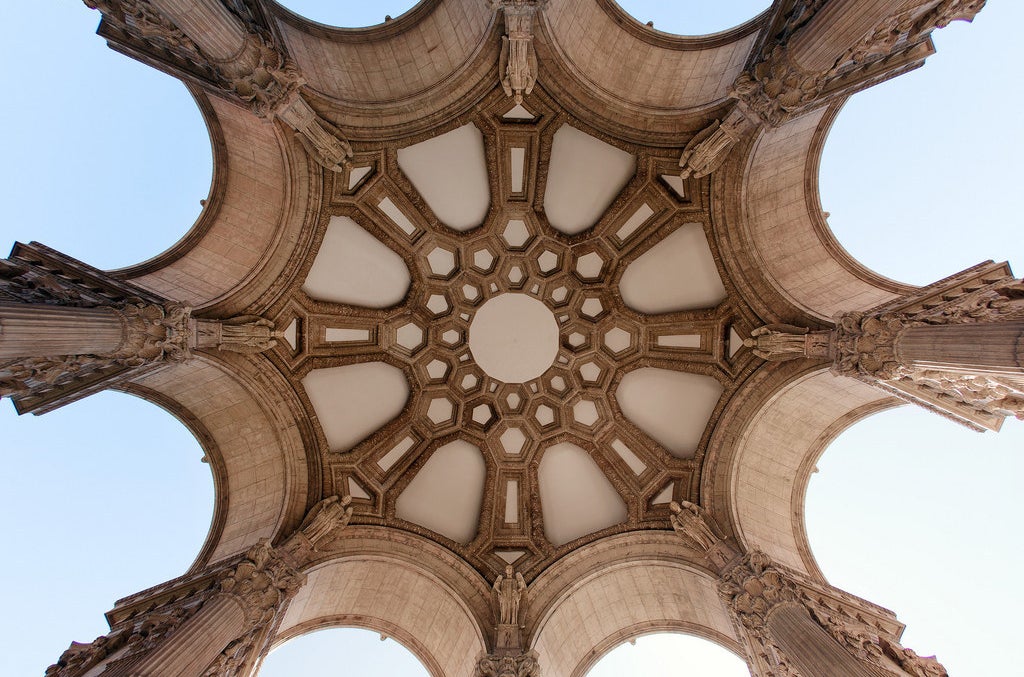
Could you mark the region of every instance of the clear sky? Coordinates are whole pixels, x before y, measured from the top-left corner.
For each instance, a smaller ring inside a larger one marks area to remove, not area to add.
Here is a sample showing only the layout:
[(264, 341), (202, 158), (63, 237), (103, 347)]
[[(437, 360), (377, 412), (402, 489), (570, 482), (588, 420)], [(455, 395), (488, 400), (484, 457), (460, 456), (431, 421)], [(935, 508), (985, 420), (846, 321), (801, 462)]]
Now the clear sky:
[[(808, 533), (821, 568), (833, 584), (895, 610), (908, 626), (904, 642), (922, 654), (936, 653), (955, 677), (1005, 675), (1018, 660), (1015, 611), (1024, 603), (1024, 594), (1009, 581), (1024, 565), (1019, 535), (1024, 509), (1017, 484), (1024, 473), (1024, 423), (1010, 420), (1000, 434), (975, 434), (925, 412), (905, 407), (869, 418), (843, 435), (825, 452), (807, 495)], [(123, 394), (102, 394), (42, 417), (16, 417), (8, 401), (0, 403), (6, 470), (0, 478), (0, 517), (7, 543), (0, 567), (10, 589), (0, 631), (8, 644), (0, 654), (0, 675), (39, 675), (73, 640), (88, 641), (107, 630), (102, 615), (117, 598), (179, 575), (187, 569), (205, 538), (212, 511), (212, 482), (200, 450), (188, 432), (164, 411)], [(15, 3), (5, 11), (11, 30), (0, 47), (8, 67), (0, 189), (6, 213), (0, 221), (0, 247), (35, 239), (104, 269), (127, 265), (159, 253), (189, 229), (210, 186), (210, 148), (205, 129), (193, 102), (179, 83), (106, 48), (94, 33), (99, 15), (79, 3)], [(1024, 18), (1024, 4), (993, 0), (972, 25), (958, 23), (934, 34), (938, 52), (923, 69), (855, 96), (838, 119), (822, 159), (822, 203), (840, 240), (854, 255), (882, 274), (915, 284), (930, 282), (986, 259), (1008, 260), (1024, 273), (1024, 248), (1016, 206), (1024, 132), (1014, 118), (1021, 105), (1012, 51)], [(348, 675), (424, 675), (422, 667), (394, 643), (360, 631), (333, 631), (295, 640), (273, 654), (262, 675), (334, 674), (343, 654)], [(658, 30), (693, 34), (726, 28), (764, 9), (766, 2), (622, 2), (642, 23), (653, 19)], [(670, 665), (675, 674), (714, 677), (746, 673), (700, 663), (689, 645), (660, 646), (653, 636), (619, 648), (591, 675), (659, 675)], [(344, 11), (344, 21), (293, 3), (289, 5), (327, 23), (364, 26), (401, 13), (407, 3), (323, 3)]]

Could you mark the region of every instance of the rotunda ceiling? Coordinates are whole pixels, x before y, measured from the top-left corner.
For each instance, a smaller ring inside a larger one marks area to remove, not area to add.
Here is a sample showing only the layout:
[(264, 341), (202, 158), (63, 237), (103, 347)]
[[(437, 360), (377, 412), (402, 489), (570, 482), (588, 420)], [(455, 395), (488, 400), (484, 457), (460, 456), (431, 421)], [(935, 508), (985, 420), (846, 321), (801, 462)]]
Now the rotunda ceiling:
[(405, 141), (361, 145), (350, 167), (329, 181), (318, 249), (307, 258), (302, 286), (282, 302), (278, 322), (296, 332), (287, 363), (319, 428), (325, 495), (353, 493), (357, 521), (383, 522), (421, 533), (458, 552), (481, 570), (501, 571), (508, 561), (526, 570), (602, 534), (648, 527), (663, 528), (669, 500), (694, 497), (710, 425), (738, 384), (739, 366), (730, 361), (730, 328), (743, 320), (726, 288), (711, 244), (706, 181), (679, 178), (673, 152), (621, 142), (574, 120), (544, 94), (534, 93), (527, 108), (494, 93), (468, 118)]

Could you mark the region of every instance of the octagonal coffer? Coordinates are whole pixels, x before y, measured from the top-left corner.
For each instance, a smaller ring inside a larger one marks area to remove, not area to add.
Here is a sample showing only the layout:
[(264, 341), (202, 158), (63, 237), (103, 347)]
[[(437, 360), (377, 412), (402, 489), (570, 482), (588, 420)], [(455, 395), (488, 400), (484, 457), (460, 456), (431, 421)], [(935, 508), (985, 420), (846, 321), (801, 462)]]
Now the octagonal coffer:
[(592, 458), (581, 448), (571, 443), (560, 443), (546, 449), (540, 463), (538, 475), (545, 535), (552, 544), (559, 546), (580, 537), (623, 522), (627, 519), (627, 508), (624, 501)]
[(463, 440), (456, 440), (437, 449), (431, 456), (398, 498), (396, 505), (396, 517), (420, 525), (460, 543), (466, 544), (473, 540), (477, 532), (484, 491), (486, 464), (479, 448)]
[(443, 224), (457, 231), (465, 231), (477, 227), (483, 222), (491, 203), (483, 136), (474, 124), (468, 124), (450, 132), (399, 150), (398, 165)]
[(700, 224), (690, 223), (678, 228), (632, 262), (623, 273), (619, 285), (624, 304), (639, 312), (654, 314), (713, 307), (726, 298), (726, 291), (717, 270), (707, 239)]
[(404, 372), (383, 362), (365, 363), (313, 370), (303, 378), (302, 384), (317, 416), (331, 452), (347, 451), (400, 414), (409, 398), (409, 387)]
[(642, 368), (625, 374), (614, 395), (624, 416), (665, 448), (672, 455), (681, 458), (692, 458), (705, 429), (724, 388), (717, 380), (709, 376), (656, 368)]
[(552, 227), (568, 235), (573, 235), (593, 227), (636, 172), (636, 157), (568, 125), (564, 125), (554, 134), (544, 200), (544, 210)]
[(322, 243), (302, 287), (305, 293), (315, 299), (370, 308), (385, 308), (397, 304), (405, 297), (411, 282), (410, 272), (401, 257), (350, 218), (345, 216), (334, 216), (330, 220)]

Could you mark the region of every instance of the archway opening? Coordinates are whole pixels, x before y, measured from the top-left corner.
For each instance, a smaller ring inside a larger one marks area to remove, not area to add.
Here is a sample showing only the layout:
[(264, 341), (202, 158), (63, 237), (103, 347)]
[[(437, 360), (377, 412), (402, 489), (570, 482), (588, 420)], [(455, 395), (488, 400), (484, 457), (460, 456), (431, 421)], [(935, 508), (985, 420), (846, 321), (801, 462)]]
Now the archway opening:
[(617, 646), (602, 657), (587, 673), (587, 677), (644, 677), (669, 673), (683, 677), (749, 677), (750, 672), (745, 661), (735, 654), (716, 643), (700, 637), (678, 633), (662, 632), (640, 636)]
[(1014, 58), (1008, 50), (1024, 17), (1024, 7), (1017, 3), (989, 3), (970, 25), (960, 20), (932, 34), (937, 50), (922, 68), (854, 95), (841, 110), (824, 145), (819, 174), (822, 208), (829, 214), (828, 223), (839, 242), (854, 258), (882, 275), (915, 284), (928, 284), (987, 259), (1010, 260), (1019, 271), (1024, 264), (1024, 241), (1019, 237), (1016, 202), (1020, 150), (1024, 145), (1024, 133), (1019, 126), (994, 124), (992, 110), (1012, 108), (1024, 95), (1007, 86), (998, 65)]
[(653, 29), (662, 32), (687, 36), (698, 36), (726, 31), (752, 19), (771, 6), (770, 0), (723, 0), (719, 2), (709, 3), (702, 0), (685, 0), (673, 2), (659, 2), (655, 0), (618, 0), (617, 4), (640, 23), (653, 22)]
[(292, 677), (296, 675), (388, 675), (392, 677), (429, 677), (429, 672), (410, 650), (396, 640), (380, 633), (353, 627), (333, 627), (310, 632), (291, 639), (274, 648), (260, 667), (259, 677)]
[(385, 23), (386, 17), (397, 18), (419, 4), (417, 0), (382, 0), (372, 3), (339, 2), (330, 0), (276, 0), (279, 4), (294, 13), (316, 23), (339, 28), (358, 28), (375, 26)]
[[(110, 630), (102, 614), (113, 607), (115, 600), (184, 574), (200, 551), (209, 530), (214, 501), (214, 487), (209, 466), (201, 462), (203, 450), (183, 424), (159, 407), (123, 393), (103, 392), (42, 416), (17, 416), (7, 400), (0, 402), (0, 428), (3, 432), (4, 479), (0, 497), (0, 525), (8, 545), (0, 562), (0, 577), (18, 583), (8, 586), (8, 612), (0, 622), (0, 633), (21, 639), (4, 652), (2, 672), (9, 674), (40, 674), (67, 649), (70, 641), (89, 642)], [(25, 633), (26, 626), (44, 630)]]
[(807, 535), (818, 563), (831, 584), (895, 611), (907, 628), (902, 642), (922, 656), (935, 654), (952, 674), (999, 674), (1015, 659), (1013, 610), (1024, 603), (1024, 593), (997, 573), (1024, 568), (1024, 547), (1017, 535), (1024, 517), (1017, 479), (1024, 473), (1024, 424), (1009, 419), (999, 434), (978, 434), (920, 409), (908, 406), (882, 412), (851, 426), (830, 445), (818, 463), (819, 472), (813, 475), (805, 498)]
[(94, 35), (101, 14), (84, 6), (24, 5), (10, 8), (9, 18), (19, 25), (46, 25), (47, 40), (41, 41), (29, 31), (10, 36), (0, 47), (7, 63), (32, 63), (32, 68), (13, 68), (9, 74), (8, 103), (0, 113), (4, 128), (19, 131), (6, 135), (3, 168), (4, 224), (1, 242), (4, 256), (14, 240), (38, 241), (100, 268), (116, 268), (138, 263), (165, 251), (190, 230), (211, 190), (212, 154), (209, 135), (194, 99), (180, 81), (114, 51)]

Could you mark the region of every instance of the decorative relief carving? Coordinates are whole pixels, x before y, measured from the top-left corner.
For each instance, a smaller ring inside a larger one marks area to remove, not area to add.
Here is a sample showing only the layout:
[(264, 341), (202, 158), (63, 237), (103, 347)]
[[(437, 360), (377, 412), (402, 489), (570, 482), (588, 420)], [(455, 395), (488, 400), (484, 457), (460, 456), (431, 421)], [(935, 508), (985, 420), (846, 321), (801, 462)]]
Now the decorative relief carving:
[(789, 117), (808, 109), (818, 98), (826, 84), (827, 74), (804, 71), (792, 61), (785, 46), (777, 45), (768, 53), (767, 57), (739, 76), (729, 90), (729, 95), (739, 100), (755, 116), (773, 126), (779, 125)]
[(287, 599), (291, 597), (305, 581), (305, 575), (298, 572), (266, 542), (262, 542), (248, 549), (242, 561), (218, 575), (217, 583), (220, 593), (229, 595), (239, 600), (245, 610), (247, 623), (251, 627), (269, 622)]
[(492, 586), (497, 599), (499, 612), (498, 617), (499, 624), (518, 626), (520, 617), (520, 604), (527, 586), (521, 572), (515, 572), (512, 565), (507, 565), (504, 576), (499, 574)]
[(536, 652), (532, 651), (524, 654), (499, 656), (487, 655), (478, 660), (474, 677), (540, 677), (540, 668)]
[(521, 104), (524, 96), (532, 92), (538, 76), (538, 63), (533, 43), (534, 31), (533, 23), (536, 15), (546, 4), (548, 0), (492, 0), (491, 9), (503, 11), (506, 35), (502, 37), (502, 44), (499, 65), (499, 70), (501, 85), (507, 96), (514, 97), (515, 104)]

